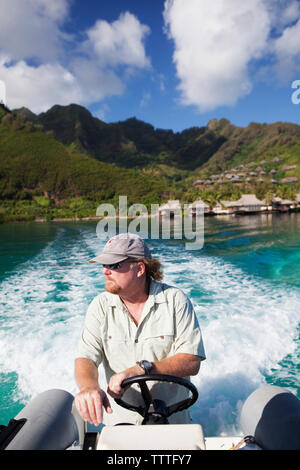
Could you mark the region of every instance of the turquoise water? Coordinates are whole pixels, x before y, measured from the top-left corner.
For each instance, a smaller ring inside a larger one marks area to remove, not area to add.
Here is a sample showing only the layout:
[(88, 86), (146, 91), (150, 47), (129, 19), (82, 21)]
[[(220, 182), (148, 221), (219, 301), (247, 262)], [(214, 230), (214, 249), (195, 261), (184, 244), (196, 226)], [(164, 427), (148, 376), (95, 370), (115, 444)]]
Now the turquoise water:
[[(203, 250), (186, 250), (183, 240), (147, 240), (154, 255), (160, 257), (164, 265), (165, 281), (182, 288), (191, 298), (201, 325), (207, 356), (198, 376), (192, 379), (199, 391), (199, 399), (192, 409), (192, 418), (201, 422), (207, 435), (229, 434), (239, 432), (238, 415), (242, 403), (253, 390), (262, 384), (270, 383), (287, 387), (300, 398), (299, 376), (300, 340), (299, 335), (300, 311), (300, 213), (233, 217), (205, 218), (205, 236)], [(36, 394), (51, 388), (60, 388), (76, 393), (73, 375), (73, 357), (87, 306), (104, 285), (100, 267), (86, 262), (103, 248), (105, 238), (96, 237), (96, 222), (40, 223), (9, 224), (0, 226), (0, 351), (0, 424), (5, 424)]]

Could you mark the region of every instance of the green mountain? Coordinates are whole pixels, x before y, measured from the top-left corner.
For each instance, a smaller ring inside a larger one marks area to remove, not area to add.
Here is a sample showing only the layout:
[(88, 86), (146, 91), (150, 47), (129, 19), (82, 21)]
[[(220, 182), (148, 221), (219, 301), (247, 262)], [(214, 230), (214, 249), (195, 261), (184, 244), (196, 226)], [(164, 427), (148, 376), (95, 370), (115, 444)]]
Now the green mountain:
[(300, 163), (300, 154), (299, 150), (300, 138), (300, 126), (292, 123), (280, 122), (269, 124), (250, 123), (247, 127), (243, 128), (232, 125), (228, 120), (224, 119), (219, 121), (213, 120), (208, 123), (208, 128), (215, 134), (225, 139), (222, 145), (201, 169), (210, 172), (216, 172), (225, 170), (242, 164), (246, 165), (252, 162), (259, 164), (261, 160), (270, 161), (277, 157), (283, 160), (283, 165)]
[(176, 134), (171, 130), (155, 129), (151, 124), (132, 118), (122, 122), (107, 124), (95, 117), (86, 109), (78, 105), (72, 104), (68, 106), (60, 106), (56, 105), (46, 112), (35, 116), (31, 111), (24, 108), (14, 111), (14, 115), (19, 115), (33, 123), (42, 125), (45, 131), (51, 131), (56, 139), (66, 145), (76, 149), (80, 152), (88, 154), (99, 160), (129, 168), (135, 167), (140, 168), (155, 164), (166, 164), (182, 170), (192, 170), (202, 165), (217, 151), (224, 141), (224, 137), (217, 136), (206, 127), (192, 128)]
[(75, 208), (83, 215), (95, 216), (97, 206), (103, 202), (117, 203), (119, 195), (127, 195), (129, 203), (140, 202), (146, 204), (160, 200), (165, 187), (162, 182), (137, 173), (136, 170), (117, 167), (113, 164), (100, 161), (88, 155), (84, 155), (60, 142), (53, 137), (52, 132), (45, 132), (37, 121), (33, 122), (20, 115), (9, 112), (2, 107), (0, 113), (0, 212), (6, 221), (9, 212), (18, 213), (21, 219), (42, 216), (46, 207), (50, 216), (73, 216)]
[[(242, 193), (255, 193), (259, 198), (272, 193), (291, 198), (300, 191), (300, 126), (292, 123), (279, 122), (271, 124), (252, 123), (245, 127), (235, 126), (226, 119), (212, 119), (206, 126), (190, 128), (180, 132), (155, 128), (151, 125), (135, 118), (108, 124), (96, 118), (84, 107), (74, 104), (67, 106), (54, 106), (46, 112), (37, 115), (25, 108), (11, 111), (0, 104), (0, 212), (15, 214), (21, 211), (44, 215), (46, 210), (48, 218), (56, 216), (95, 215), (95, 205), (103, 201), (117, 203), (119, 195), (127, 194), (129, 202), (158, 203), (173, 198), (188, 202), (200, 197), (209, 202), (222, 199), (237, 199)], [(23, 209), (18, 212), (17, 206)]]
[(143, 168), (155, 165), (166, 165), (180, 171), (195, 171), (218, 172), (223, 171), (233, 166), (278, 156), (290, 160), (294, 156), (296, 160), (299, 153), (297, 148), (300, 137), (300, 126), (292, 123), (282, 123), (266, 124), (252, 123), (244, 128), (233, 125), (226, 119), (217, 120), (213, 119), (205, 126), (192, 128), (175, 133), (171, 130), (157, 129), (150, 125), (133, 117), (122, 122), (107, 124), (95, 117), (85, 108), (75, 104), (67, 106), (55, 106), (46, 112), (39, 115), (35, 115), (24, 108), (13, 111), (16, 115), (20, 114), (36, 124), (42, 125), (45, 131), (51, 131), (56, 139), (71, 148), (90, 155), (99, 160), (128, 168)]

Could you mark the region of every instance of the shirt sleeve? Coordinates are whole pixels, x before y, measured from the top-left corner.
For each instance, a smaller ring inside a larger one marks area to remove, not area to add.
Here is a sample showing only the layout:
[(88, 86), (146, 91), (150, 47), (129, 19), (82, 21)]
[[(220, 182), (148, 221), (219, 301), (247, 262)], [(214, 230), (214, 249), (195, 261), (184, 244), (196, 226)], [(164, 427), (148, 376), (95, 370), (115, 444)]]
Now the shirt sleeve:
[(96, 297), (91, 303), (88, 307), (84, 323), (80, 339), (77, 348), (75, 358), (84, 358), (89, 359), (94, 362), (97, 367), (99, 366), (102, 361), (103, 357), (103, 345), (101, 337), (101, 316), (102, 310), (101, 305), (99, 301)]
[(201, 330), (191, 301), (181, 292), (176, 297), (175, 307), (176, 323), (175, 348), (175, 353), (184, 353), (198, 355), (203, 360), (206, 358)]

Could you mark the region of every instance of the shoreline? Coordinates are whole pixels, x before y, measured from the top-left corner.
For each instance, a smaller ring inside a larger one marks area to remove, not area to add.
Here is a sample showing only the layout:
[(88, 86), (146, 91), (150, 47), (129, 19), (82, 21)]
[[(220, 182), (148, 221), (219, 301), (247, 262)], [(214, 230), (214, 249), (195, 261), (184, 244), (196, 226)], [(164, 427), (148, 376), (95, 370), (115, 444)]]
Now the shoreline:
[[(40, 217), (35, 219), (29, 220), (17, 220), (3, 221), (0, 225), (4, 225), (12, 223), (39, 223), (52, 222), (56, 223), (63, 222), (79, 222), (100, 221), (104, 219), (114, 219), (118, 220), (123, 219), (132, 220), (145, 218), (149, 219), (155, 216), (151, 214), (141, 216), (119, 216), (113, 217), (103, 216), (99, 217), (95, 216), (81, 217), (83, 218), (73, 217), (69, 217), (63, 218), (59, 217), (55, 217), (51, 219), (47, 219), (46, 217)], [(214, 213), (212, 212), (204, 213), (204, 217), (241, 217), (245, 216), (266, 215), (290, 215), (300, 213), (300, 208), (284, 211), (277, 210), (257, 211), (239, 211), (228, 213)], [(194, 219), (196, 218), (195, 214), (190, 216)], [(170, 217), (171, 221), (174, 220), (174, 217)], [(162, 220), (162, 215), (158, 217)]]

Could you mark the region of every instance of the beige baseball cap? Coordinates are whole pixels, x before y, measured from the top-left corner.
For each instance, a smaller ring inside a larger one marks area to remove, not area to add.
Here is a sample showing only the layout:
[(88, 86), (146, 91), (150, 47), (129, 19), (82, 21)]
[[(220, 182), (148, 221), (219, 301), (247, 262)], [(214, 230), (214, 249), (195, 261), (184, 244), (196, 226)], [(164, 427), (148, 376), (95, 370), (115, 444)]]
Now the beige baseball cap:
[(129, 233), (122, 233), (111, 238), (105, 245), (101, 254), (97, 256), (89, 261), (90, 263), (111, 264), (117, 263), (129, 258), (138, 258), (142, 257), (147, 258), (151, 258), (152, 256), (150, 250), (144, 241), (141, 237), (135, 234), (127, 232)]

